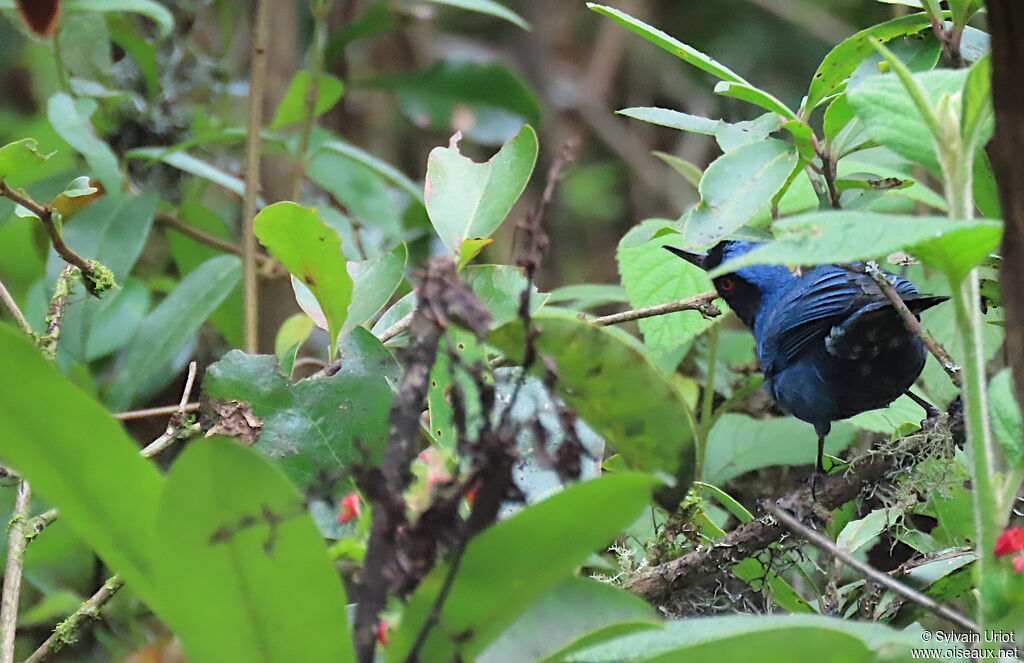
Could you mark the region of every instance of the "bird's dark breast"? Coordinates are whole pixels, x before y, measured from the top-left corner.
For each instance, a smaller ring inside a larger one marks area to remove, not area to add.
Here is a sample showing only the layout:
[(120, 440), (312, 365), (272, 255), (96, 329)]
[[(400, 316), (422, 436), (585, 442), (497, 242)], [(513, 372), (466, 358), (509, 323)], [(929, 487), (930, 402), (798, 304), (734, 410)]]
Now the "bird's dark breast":
[(842, 344), (842, 353), (836, 353), (836, 344), (828, 344), (828, 339), (811, 347), (795, 361), (773, 375), (766, 375), (766, 386), (777, 403), (798, 418), (811, 423), (821, 430), (827, 430), (829, 422), (853, 416), (862, 412), (887, 406), (911, 386), (920, 374), (925, 364), (926, 350), (922, 342), (904, 329), (881, 325), (880, 333), (858, 335), (858, 342)]

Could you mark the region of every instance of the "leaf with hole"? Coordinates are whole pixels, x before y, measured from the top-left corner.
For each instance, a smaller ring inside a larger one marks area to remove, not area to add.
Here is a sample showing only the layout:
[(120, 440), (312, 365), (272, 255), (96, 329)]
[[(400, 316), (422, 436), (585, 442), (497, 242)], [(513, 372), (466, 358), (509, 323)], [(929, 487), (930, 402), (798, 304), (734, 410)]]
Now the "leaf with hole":
[(457, 132), (452, 138), (448, 147), (433, 148), (428, 159), (425, 192), (426, 207), (430, 220), (443, 243), (454, 253), (458, 252), (464, 239), (489, 238), (505, 218), (524, 189), (534, 168), (538, 148), (536, 134), (530, 126), (526, 125), (486, 163), (476, 163), (461, 154), (458, 145), (461, 136)]

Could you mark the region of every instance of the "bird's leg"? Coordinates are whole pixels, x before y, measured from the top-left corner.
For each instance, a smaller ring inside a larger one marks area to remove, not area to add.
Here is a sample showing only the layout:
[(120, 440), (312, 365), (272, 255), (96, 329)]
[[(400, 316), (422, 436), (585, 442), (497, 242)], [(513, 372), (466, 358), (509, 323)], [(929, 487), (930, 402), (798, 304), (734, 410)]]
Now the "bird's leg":
[(818, 440), (816, 466), (810, 478), (810, 484), (813, 500), (817, 502), (817, 497), (816, 493), (818, 484), (825, 476), (825, 471), (823, 465), (823, 455), (825, 434), (818, 432)]
[(908, 389), (904, 393), (925, 410), (928, 418), (933, 419), (941, 415), (941, 411), (933, 405)]

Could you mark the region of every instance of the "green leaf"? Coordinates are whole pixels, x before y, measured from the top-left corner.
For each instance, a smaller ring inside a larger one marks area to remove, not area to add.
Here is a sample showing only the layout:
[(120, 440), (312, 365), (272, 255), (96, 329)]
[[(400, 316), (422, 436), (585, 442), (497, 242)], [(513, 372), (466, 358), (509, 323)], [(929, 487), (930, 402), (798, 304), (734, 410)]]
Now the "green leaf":
[[(117, 282), (124, 285), (148, 238), (158, 200), (154, 192), (137, 198), (124, 196), (100, 198), (77, 214), (74, 221), (65, 226), (63, 236), (66, 243), (81, 255), (96, 260), (111, 269)], [(130, 292), (117, 291), (102, 299), (87, 297), (66, 309), (58, 351), (78, 361), (93, 360), (118, 348), (131, 336), (141, 317), (148, 309), (148, 294), (139, 291), (137, 282)], [(66, 264), (52, 249), (49, 254), (46, 271), (48, 284), (53, 284)], [(121, 319), (125, 326), (112, 328), (109, 315)]]
[(212, 258), (187, 275), (178, 285), (141, 323), (138, 330), (120, 358), (117, 367), (116, 378), (107, 395), (107, 402), (112, 409), (121, 410), (129, 406), (147, 380), (160, 373), (161, 369), (199, 328), (210, 314), (234, 288), (241, 278), (241, 265), (238, 257), (225, 255)]
[(341, 241), (336, 231), (325, 224), (319, 217), (315, 209), (304, 208), (292, 202), (279, 202), (265, 208), (254, 218), (254, 232), (262, 244), (296, 277), (300, 279), (313, 293), (328, 322), (330, 357), (333, 362), (338, 337), (346, 320), (353, 290), (353, 282), (346, 268), (345, 258), (340, 247)]
[(357, 163), (406, 192), (421, 205), (424, 205), (424, 195), (422, 186), (414, 182), (398, 169), (359, 148), (339, 140), (327, 140), (320, 145), (319, 151), (339, 155)]
[(298, 313), (289, 317), (283, 322), (276, 335), (274, 352), (283, 373), (287, 376), (291, 376), (297, 352), (301, 346), (309, 337), (316, 325), (310, 317), (302, 313)]
[(989, 405), (989, 412), (993, 430), (1002, 447), (1008, 463), (1011, 467), (1020, 468), (1024, 463), (1024, 426), (1021, 414), (1014, 392), (1011, 369), (1007, 367), (994, 376), (990, 382), (988, 391)]
[[(571, 315), (547, 309), (535, 316), (534, 324), (539, 333), (535, 346), (539, 355), (550, 355), (557, 363), (559, 395), (615, 449), (631, 468), (677, 477), (676, 492), (685, 492), (692, 480), (694, 465), (693, 419), (682, 396), (647, 359), (643, 352), (628, 335), (618, 330), (594, 326)], [(521, 361), (523, 349), (523, 329), (520, 321), (513, 321), (491, 334), (491, 343), (503, 351), (514, 361)]]
[(296, 661), (329, 663), (355, 661), (345, 609), (346, 600), (343, 584), (327, 555), (322, 537), (305, 511), (303, 497), (279, 470), (257, 454), (224, 439), (191, 442), (169, 472), (155, 527), (153, 547), (160, 589), (173, 607), (171, 626), (182, 639), (189, 660), (199, 663), (240, 660), (286, 663)]
[(785, 117), (791, 120), (798, 120), (796, 114), (783, 103), (771, 94), (746, 83), (723, 80), (717, 84), (714, 89), (715, 94), (743, 100)]
[(1002, 234), (1002, 222), (989, 220), (955, 221), (944, 217), (906, 216), (868, 212), (822, 211), (781, 218), (774, 227), (779, 239), (719, 266), (708, 274), (712, 278), (744, 266), (759, 264), (808, 264), (844, 263), (881, 257), (905, 249), (931, 266), (953, 276), (964, 274), (976, 265), (998, 245)]
[(375, 464), (380, 461), (387, 435), (387, 422), (393, 396), (389, 383), (398, 383), (398, 365), (390, 353), (368, 330), (356, 329), (343, 339), (339, 349), (340, 367), (332, 375), (318, 375), (293, 384), (281, 373), (273, 355), (248, 355), (234, 349), (209, 368), (203, 387), (211, 397), (247, 401), (264, 423), (254, 447), (277, 462), (300, 487), (308, 487), (357, 463)]
[(510, 22), (526, 30), (530, 29), (530, 25), (517, 14), (494, 0), (427, 0), (439, 4), (443, 4), (494, 16)]
[[(307, 98), (310, 93), (311, 83), (311, 74), (307, 71), (301, 70), (296, 72), (278, 106), (270, 127), (274, 129), (278, 129), (289, 124), (303, 120), (306, 112)], [(313, 116), (318, 117), (332, 108), (342, 97), (345, 87), (343, 82), (330, 74), (323, 73), (319, 75), (317, 86), (317, 96)]]
[(571, 652), (614, 637), (657, 626), (660, 622), (653, 610), (646, 602), (623, 590), (609, 584), (572, 576), (536, 599), (497, 640), (492, 643), (477, 659), (479, 663), (532, 663), (536, 661), (556, 661)]
[(961, 130), (966, 146), (972, 149), (979, 145), (984, 145), (992, 135), (994, 128), (994, 113), (992, 105), (991, 74), (991, 56), (986, 56), (970, 67), (963, 89), (961, 120)]
[(622, 286), (610, 284), (578, 284), (558, 287), (550, 293), (548, 303), (553, 304), (573, 304), (569, 307), (583, 310), (614, 303), (628, 303), (629, 299), (625, 290)]
[(834, 93), (841, 91), (848, 77), (852, 74), (863, 59), (874, 50), (868, 38), (873, 37), (882, 41), (887, 41), (899, 36), (918, 32), (931, 24), (927, 15), (919, 13), (894, 19), (868, 28), (857, 33), (838, 45), (827, 55), (819, 66), (813, 78), (806, 97), (800, 111), (800, 116), (806, 119), (821, 102)]
[(703, 53), (634, 17), (614, 8), (588, 2), (587, 7), (598, 13), (611, 18), (658, 46), (694, 66), (723, 80), (741, 83), (747, 83), (744, 79), (710, 57)]
[[(659, 235), (643, 240), (665, 225), (664, 221), (652, 219), (632, 228), (620, 241), (616, 254), (619, 272), (631, 305), (635, 309), (669, 302), (693, 296), (712, 289), (711, 283), (702, 269), (679, 258), (663, 248), (665, 244), (682, 243), (678, 234)], [(680, 311), (675, 313), (645, 318), (638, 321), (646, 345), (651, 349), (668, 350), (687, 343), (712, 325), (715, 321), (704, 318), (698, 311)]]
[[(899, 78), (895, 75), (872, 76), (847, 92), (847, 96), (857, 116), (864, 123), (868, 136), (912, 162), (926, 166), (935, 174), (941, 174), (932, 134), (922, 117), (921, 113)], [(934, 106), (943, 93), (955, 94), (962, 90), (967, 76), (967, 70), (936, 70), (936, 71), (913, 74), (912, 78), (925, 93), (927, 102)]]
[(699, 188), (699, 184), (700, 180), (703, 175), (703, 170), (698, 166), (689, 161), (677, 156), (658, 151), (654, 151), (651, 153), (669, 165), (686, 179), (695, 188)]
[(391, 89), (398, 93), (403, 112), (417, 125), (443, 131), (457, 129), (467, 137), (477, 142), (489, 144), (501, 144), (516, 133), (523, 124), (540, 125), (541, 110), (534, 93), (526, 80), (502, 63), (479, 64), (474, 62), (445, 60), (427, 69), (399, 75), (381, 77), (360, 83), (364, 86)]
[(357, 326), (363, 324), (376, 314), (388, 301), (402, 281), (408, 254), (405, 244), (400, 243), (389, 252), (375, 259), (348, 264), (348, 271), (353, 281), (352, 298), (345, 321), (340, 334), (345, 335)]
[(153, 0), (67, 0), (63, 6), (66, 11), (120, 12), (128, 12), (137, 13), (153, 20), (158, 26), (160, 30), (160, 38), (166, 38), (174, 28), (174, 18), (170, 11), (160, 3)]
[(32, 138), (25, 138), (0, 147), (0, 179), (5, 179), (22, 171), (29, 170), (48, 159), (50, 155), (40, 154), (38, 147), (38, 141)]
[[(539, 596), (570, 576), (575, 567), (634, 520), (647, 501), (656, 482), (645, 474), (621, 473), (579, 483), (492, 526), (469, 542), (438, 620), (444, 628), (431, 627), (419, 655), (419, 661), (449, 661), (457, 654), (465, 660), (473, 660), (492, 642)], [(386, 662), (397, 663), (405, 660), (419, 632), (425, 625), (432, 606), (448, 572), (448, 565), (442, 565), (430, 573), (417, 589), (403, 615), (401, 626), (387, 650)]]
[(95, 100), (83, 98), (77, 100), (60, 91), (49, 98), (47, 105), (48, 118), (55, 131), (74, 149), (83, 155), (91, 170), (103, 183), (108, 194), (115, 195), (121, 191), (122, 178), (116, 156), (107, 144), (96, 135), (90, 120), (98, 105)]
[(907, 396), (901, 396), (885, 408), (863, 412), (846, 420), (853, 425), (866, 430), (892, 435), (896, 431), (905, 431), (907, 427), (918, 428), (925, 414), (923, 409)]
[[(492, 328), (496, 328), (517, 317), (521, 294), (528, 284), (521, 268), (504, 265), (473, 265), (465, 268), (461, 273), (461, 277), (479, 297), (492, 314)], [(538, 292), (535, 285), (531, 285), (530, 314), (536, 314), (548, 300), (548, 294)]]
[[(811, 425), (790, 417), (775, 418), (762, 420), (735, 413), (723, 414), (710, 431), (702, 479), (712, 484), (721, 485), (728, 480), (753, 469), (776, 465), (798, 465), (813, 464), (816, 454), (816, 436)], [(834, 455), (853, 442), (854, 432), (849, 426), (835, 424), (826, 439), (825, 452)]]
[(511, 139), (486, 163), (478, 164), (459, 153), (458, 144), (461, 136), (456, 132), (447, 148), (436, 147), (430, 152), (427, 169), (425, 194), (426, 206), (431, 222), (444, 244), (453, 252), (457, 252), (463, 240), (489, 237), (505, 218), (524, 189), (535, 164), (538, 150), (536, 133), (526, 124), (519, 133)]
[(5, 432), (0, 438), (0, 457), (30, 480), (35, 492), (60, 509), (61, 517), (112, 569), (121, 575), (158, 612), (163, 606), (154, 593), (150, 538), (162, 482), (156, 467), (138, 455), (138, 446), (104, 408), (71, 383), (18, 330), (6, 325), (0, 325), (0, 413)]
[(171, 148), (159, 147), (142, 147), (131, 150), (126, 154), (126, 158), (141, 158), (151, 160), (158, 160), (183, 171), (207, 180), (228, 190), (240, 197), (244, 196), (245, 190), (245, 184), (243, 180), (224, 171), (183, 151), (176, 151)]
[(708, 135), (715, 135), (723, 121), (710, 119), (670, 109), (654, 107), (633, 107), (615, 111), (619, 114), (646, 122), (690, 132)]
[(476, 238), (463, 240), (458, 251), (459, 256), (458, 269), (460, 271), (487, 246), (493, 243), (493, 238)]
[(700, 182), (701, 203), (685, 217), (685, 242), (691, 246), (704, 246), (712, 244), (741, 227), (761, 208), (767, 206), (786, 182), (798, 159), (794, 147), (790, 144), (776, 139), (765, 139), (739, 148), (716, 159), (706, 170)]
[[(224, 253), (217, 249), (177, 231), (167, 226), (164, 230), (166, 235), (170, 251), (180, 275), (186, 275), (207, 260)], [(240, 347), (243, 343), (243, 308), (242, 289), (240, 284), (209, 317), (210, 322), (232, 347)], [(211, 210), (201, 205), (193, 203), (186, 203), (177, 209), (177, 214), (182, 221), (209, 234), (224, 239), (233, 240), (222, 218)]]
[(161, 89), (160, 76), (156, 56), (156, 47), (141, 35), (139, 29), (128, 16), (120, 13), (108, 13), (106, 17), (112, 43), (116, 45), (132, 56), (145, 82), (148, 99), (154, 99)]
[(642, 631), (573, 654), (564, 659), (568, 663), (618, 663), (624, 661), (668, 663), (679, 661), (757, 661), (761, 663), (817, 663), (824, 661), (847, 663), (868, 663), (896, 656), (901, 660), (910, 658), (909, 648), (921, 644), (917, 633), (906, 633), (877, 624), (842, 620), (820, 615), (730, 615), (702, 618), (694, 618), (667, 623), (663, 630)]
[(875, 540), (877, 536), (887, 529), (891, 528), (898, 520), (903, 510), (899, 508), (875, 509), (862, 518), (850, 521), (839, 534), (836, 540), (836, 545), (842, 550), (848, 553), (855, 552), (867, 544)]

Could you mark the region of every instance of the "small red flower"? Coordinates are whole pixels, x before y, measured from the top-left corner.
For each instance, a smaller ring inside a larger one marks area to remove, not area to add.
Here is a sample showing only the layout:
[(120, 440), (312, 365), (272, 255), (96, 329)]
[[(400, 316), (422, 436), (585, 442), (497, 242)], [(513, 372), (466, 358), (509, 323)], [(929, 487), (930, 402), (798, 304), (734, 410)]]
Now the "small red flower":
[(388, 625), (385, 621), (381, 620), (378, 625), (378, 629), (377, 638), (381, 645), (387, 645), (387, 629)]
[(353, 492), (348, 494), (341, 500), (337, 515), (337, 520), (338, 524), (343, 524), (361, 516), (361, 501), (358, 493)]
[(1007, 529), (999, 536), (995, 545), (994, 554), (997, 557), (1007, 555), (1019, 551), (1024, 550), (1024, 528), (1015, 526)]
[(1013, 558), (1013, 566), (1016, 573), (1020, 574), (1024, 573), (1024, 555), (1018, 555)]

